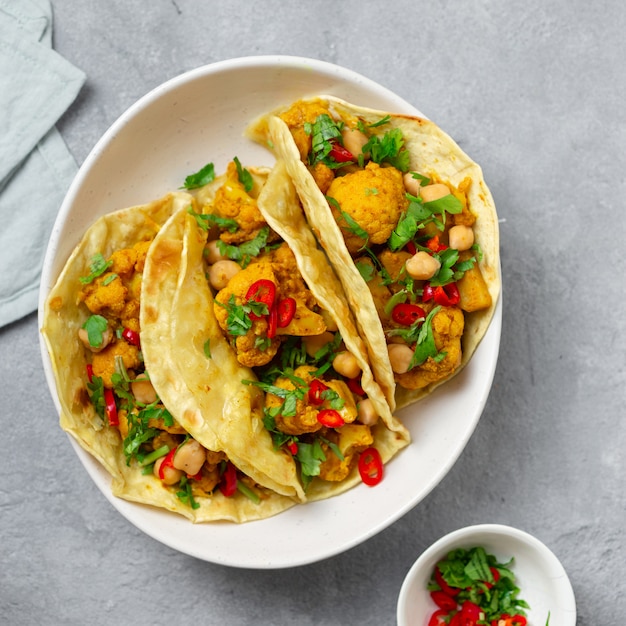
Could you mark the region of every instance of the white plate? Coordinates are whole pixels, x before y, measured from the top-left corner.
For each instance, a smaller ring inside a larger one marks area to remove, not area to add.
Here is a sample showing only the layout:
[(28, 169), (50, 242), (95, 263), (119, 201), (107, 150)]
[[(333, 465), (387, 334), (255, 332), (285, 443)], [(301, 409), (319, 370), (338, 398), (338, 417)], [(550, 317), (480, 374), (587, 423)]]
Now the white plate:
[[(413, 106), (378, 84), (345, 68), (314, 60), (295, 57), (263, 56), (230, 60), (202, 67), (170, 80), (143, 97), (112, 125), (85, 160), (68, 192), (53, 229), (42, 273), (39, 314), (41, 319), (43, 304), (66, 260), (88, 226), (99, 216), (117, 209), (151, 201), (180, 186), (187, 175), (211, 160), (219, 173), (235, 155), (245, 165), (270, 165), (274, 161), (268, 151), (243, 137), (244, 128), (258, 115), (297, 99), (323, 93), (337, 96), (357, 104), (405, 114), (422, 115)], [(413, 435), (414, 442), (389, 463), (384, 483), (375, 489), (362, 485), (338, 497), (293, 508), (270, 519), (238, 525), (223, 523), (195, 525), (176, 515), (112, 497), (108, 473), (72, 440), (76, 453), (98, 487), (122, 515), (151, 537), (177, 550), (210, 562), (249, 568), (283, 568), (315, 562), (347, 550), (384, 529), (415, 506), (436, 486), (454, 464), (475, 428), (489, 394), (498, 355), (501, 326), (500, 302), (490, 328), (466, 370), (419, 405), (398, 413)], [(40, 342), (45, 373), (58, 410), (52, 371), (45, 344)]]
[(483, 524), (460, 529), (444, 536), (424, 551), (408, 572), (400, 591), (397, 608), (397, 626), (427, 626), (430, 616), (438, 608), (430, 597), (427, 587), (436, 563), (450, 551), (456, 548), (469, 549), (476, 546), (481, 546), (501, 562), (507, 562), (511, 557), (515, 558), (512, 568), (520, 591), (519, 598), (526, 600), (531, 608), (526, 611), (529, 626), (545, 626), (549, 615), (549, 626), (576, 626), (576, 608), (573, 590), (565, 570), (555, 555), (539, 540), (526, 532), (507, 526), (495, 524)]

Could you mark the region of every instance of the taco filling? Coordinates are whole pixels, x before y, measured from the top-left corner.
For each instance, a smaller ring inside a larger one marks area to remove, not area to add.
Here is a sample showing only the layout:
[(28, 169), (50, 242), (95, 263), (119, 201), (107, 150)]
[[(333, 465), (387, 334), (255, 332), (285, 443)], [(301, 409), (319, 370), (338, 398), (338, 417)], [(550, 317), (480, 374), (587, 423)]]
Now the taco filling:
[[(183, 397), (173, 397), (165, 381), (173, 379), (173, 363), (160, 355), (168, 354), (168, 342), (162, 334), (157, 334), (145, 314), (144, 297), (148, 293), (149, 309), (153, 311), (158, 300), (147, 276), (159, 263), (152, 258), (155, 243), (181, 211), (185, 214), (192, 197), (185, 193), (176, 193), (148, 205), (126, 209), (102, 217), (89, 229), (67, 263), (47, 301), (43, 331), (53, 363), (61, 407), (61, 426), (86, 450), (96, 457), (112, 476), (112, 493), (125, 499), (161, 507), (183, 515), (194, 521), (222, 519), (241, 521), (265, 517), (296, 504), (292, 498), (282, 496), (261, 484), (233, 462), (227, 448), (201, 418), (196, 408)], [(161, 399), (163, 389), (168, 394), (168, 402)], [(292, 495), (285, 486), (282, 493)]]
[[(430, 122), (362, 109), (332, 98), (320, 98), (309, 101), (300, 101), (252, 126), (251, 134), (260, 140), (269, 140), (278, 156), (286, 160), (310, 223), (343, 282), (347, 294), (358, 294), (350, 300), (371, 352), (387, 363), (388, 372), (378, 370), (382, 387), (399, 386), (395, 398), (404, 405), (451, 377), (465, 364), (488, 325), (498, 293), (497, 257), (497, 225), (489, 194), (474, 163), (465, 162), (461, 151)], [(365, 284), (369, 293), (364, 300)]]
[[(251, 173), (235, 160), (229, 164), (225, 176), (197, 194), (202, 210), (195, 216), (199, 225), (208, 232), (205, 253), (208, 265), (208, 283), (214, 295), (213, 313), (241, 364), (250, 368), (253, 376), (243, 382), (264, 392), (264, 425), (271, 434), (277, 450), (287, 451), (297, 464), (308, 498), (323, 497), (354, 482), (359, 477), (357, 466), (363, 452), (381, 444), (385, 460), (408, 441), (408, 434), (394, 419), (380, 389), (373, 379), (365, 351), (342, 293), (340, 283), (320, 250), (309, 247), (315, 243), (305, 223), (295, 225), (293, 219), (301, 210), (294, 191), (284, 169), (278, 166), (269, 174)], [(282, 224), (290, 223), (292, 228), (301, 228), (295, 251), (265, 219), (266, 207), (279, 205), (295, 213), (273, 223), (279, 231)], [(315, 274), (316, 280), (306, 280), (304, 274)], [(293, 196), (285, 198), (286, 190), (292, 190)], [(320, 280), (327, 282), (320, 294)]]
[(218, 487), (223, 496), (231, 497), (238, 490), (255, 502), (260, 502), (263, 490), (233, 466), (224, 451), (213, 451), (206, 448), (188, 433), (161, 401), (146, 370), (141, 349), (139, 317), (142, 274), (151, 241), (142, 241), (130, 248), (116, 250), (107, 260), (100, 253), (94, 256), (90, 264), (91, 274), (82, 277), (78, 300), (89, 310), (89, 316), (79, 330), (77, 340), (81, 341), (89, 355), (86, 366), (87, 386), (91, 402), (104, 425), (119, 430), (127, 465), (135, 464), (145, 474), (150, 472), (161, 481), (164, 488), (171, 489), (182, 502), (194, 509), (200, 507), (196, 499), (211, 496)]

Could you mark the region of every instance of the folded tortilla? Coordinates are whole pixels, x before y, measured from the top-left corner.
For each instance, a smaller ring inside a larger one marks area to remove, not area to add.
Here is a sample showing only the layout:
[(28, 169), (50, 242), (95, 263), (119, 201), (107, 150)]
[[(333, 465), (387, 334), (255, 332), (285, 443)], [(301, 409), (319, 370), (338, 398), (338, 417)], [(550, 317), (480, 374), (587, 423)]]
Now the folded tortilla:
[[(457, 374), (467, 365), (488, 328), (494, 313), (500, 291), (498, 220), (494, 203), (479, 166), (467, 156), (455, 142), (435, 124), (427, 119), (393, 114), (354, 105), (329, 95), (302, 102), (318, 113), (327, 112), (335, 120), (342, 120), (351, 126), (376, 124), (386, 117), (386, 122), (379, 126), (369, 126), (369, 133), (380, 136), (391, 129), (400, 129), (410, 158), (409, 169), (446, 184), (453, 190), (463, 189), (468, 209), (476, 218), (473, 228), (475, 240), (482, 252), (477, 263), (487, 286), (491, 301), (488, 307), (464, 315), (461, 360), (452, 373), (419, 389), (408, 389), (398, 385), (389, 359), (385, 332), (371, 291), (356, 265), (328, 201), (308, 167), (297, 136), (280, 116), (292, 108), (287, 106), (263, 116), (251, 124), (247, 132), (248, 136), (270, 148), (279, 160), (283, 160), (301, 201), (308, 223), (337, 273), (358, 324), (360, 334), (366, 343), (376, 379), (384, 391), (392, 410), (414, 402)], [(301, 118), (293, 124), (301, 135), (305, 132)]]
[[(87, 385), (88, 351), (77, 337), (90, 312), (80, 303), (81, 277), (89, 274), (90, 262), (99, 253), (106, 259), (115, 251), (154, 240), (149, 249), (141, 287), (142, 293), (141, 317), (147, 329), (145, 334), (141, 331), (142, 348), (154, 388), (166, 407), (181, 427), (209, 451), (226, 451), (213, 429), (208, 427), (189, 398), (171, 393), (175, 362), (160, 356), (162, 350), (169, 355), (171, 337), (159, 329), (158, 324), (170, 311), (157, 315), (159, 294), (150, 285), (155, 273), (160, 280), (163, 270), (159, 263), (170, 263), (175, 267), (176, 275), (188, 280), (186, 272), (178, 273), (181, 258), (172, 253), (163, 258), (162, 247), (166, 245), (172, 228), (177, 228), (176, 218), (194, 201), (190, 194), (178, 192), (146, 205), (128, 208), (101, 217), (88, 230), (71, 255), (45, 303), (42, 332), (50, 357), (60, 405), (60, 425), (84, 449), (100, 462), (111, 476), (111, 490), (114, 495), (132, 501), (165, 509), (183, 515), (193, 521), (227, 520), (239, 522), (266, 517), (294, 505), (295, 489), (268, 479), (259, 491), (261, 498), (258, 504), (239, 492), (227, 499), (217, 488), (211, 497), (197, 497), (198, 508), (193, 508), (177, 496), (175, 488), (168, 488), (151, 472), (145, 475), (135, 463), (127, 463), (119, 430), (108, 425), (97, 413), (91, 400)], [(213, 408), (213, 415), (226, 411), (224, 397)], [(156, 260), (150, 260), (153, 243), (158, 243)], [(253, 469), (242, 463), (244, 473)], [(283, 495), (272, 491), (271, 487), (277, 487)]]
[[(256, 198), (258, 209), (274, 233), (289, 244), (302, 278), (319, 305), (333, 317), (346, 347), (357, 359), (361, 372), (361, 385), (380, 417), (376, 425), (372, 427), (373, 443), (385, 463), (411, 440), (407, 430), (393, 415), (384, 395), (373, 374), (366, 347), (358, 332), (354, 319), (349, 309), (341, 284), (324, 253), (318, 246), (306, 222), (293, 184), (288, 175), (285, 163), (279, 161), (272, 170), (252, 169), (256, 185), (260, 190)], [(214, 297), (206, 279), (193, 290), (179, 290), (179, 310), (190, 310), (184, 321), (202, 338), (209, 328), (217, 326), (215, 314), (208, 305)], [(331, 497), (347, 490), (362, 481), (358, 469), (354, 464), (348, 476), (338, 482), (314, 478), (306, 487), (306, 500), (311, 501)], [(225, 184), (226, 176), (221, 176), (195, 194), (204, 213), (210, 213), (217, 190)], [(185, 233), (186, 240), (206, 236), (206, 232), (197, 225), (194, 233), (191, 227)], [(245, 375), (248, 381), (258, 381), (258, 368), (250, 367)], [(198, 386), (198, 392), (203, 395), (203, 402), (209, 403), (208, 394)], [(276, 456), (283, 463), (284, 449), (276, 449)], [(202, 306), (193, 306), (191, 298), (202, 298)], [(245, 372), (240, 372), (234, 377), (241, 379)], [(296, 470), (296, 461), (291, 458), (292, 467)], [(254, 384), (247, 384), (251, 388), (256, 388)], [(189, 251), (192, 246), (185, 244)]]

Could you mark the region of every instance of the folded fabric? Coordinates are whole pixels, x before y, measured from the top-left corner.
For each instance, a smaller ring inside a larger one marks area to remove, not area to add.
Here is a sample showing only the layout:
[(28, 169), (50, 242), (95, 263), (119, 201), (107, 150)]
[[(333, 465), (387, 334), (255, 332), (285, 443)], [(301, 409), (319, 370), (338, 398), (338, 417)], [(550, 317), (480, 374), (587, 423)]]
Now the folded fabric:
[(36, 309), (40, 274), (48, 238), (61, 202), (78, 168), (54, 125), (75, 99), (85, 80), (84, 74), (51, 49), (52, 9), (49, 0), (0, 0), (0, 224), (0, 327), (14, 321)]

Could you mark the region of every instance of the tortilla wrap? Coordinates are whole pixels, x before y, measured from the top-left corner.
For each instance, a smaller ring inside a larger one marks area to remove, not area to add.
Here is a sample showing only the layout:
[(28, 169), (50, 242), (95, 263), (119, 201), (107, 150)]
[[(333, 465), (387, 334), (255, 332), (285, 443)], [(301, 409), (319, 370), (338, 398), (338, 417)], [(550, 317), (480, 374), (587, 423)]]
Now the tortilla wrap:
[[(365, 345), (358, 332), (340, 283), (323, 251), (319, 248), (305, 220), (295, 188), (288, 175), (285, 163), (279, 161), (271, 171), (264, 169), (251, 169), (258, 190), (257, 205), (261, 214), (276, 235), (285, 241), (289, 241), (289, 246), (295, 257), (298, 269), (308, 288), (323, 309), (332, 315), (346, 347), (357, 359), (362, 372), (361, 385), (374, 405), (380, 418), (372, 429), (373, 443), (381, 455), (383, 462), (387, 462), (411, 440), (408, 431), (392, 414), (383, 392), (373, 376)], [(216, 318), (206, 306), (212, 298), (209, 283), (204, 279), (203, 285), (194, 290), (180, 290), (180, 310), (189, 307), (195, 318), (196, 331), (203, 337), (207, 327), (217, 326)], [(307, 502), (330, 497), (343, 492), (362, 481), (355, 465), (347, 477), (337, 482), (313, 478), (306, 488)], [(198, 191), (196, 195), (204, 213), (211, 213), (217, 191), (226, 181), (225, 174)], [(202, 296), (203, 306), (192, 309), (189, 299), (203, 288)], [(249, 381), (258, 381), (258, 368), (250, 367), (246, 376)], [(190, 230), (185, 233), (187, 238), (198, 237), (202, 229), (196, 226), (196, 235)]]
[(279, 160), (284, 160), (290, 177), (294, 183), (309, 225), (337, 273), (368, 349), (376, 379), (384, 391), (392, 409), (405, 406), (426, 395), (458, 373), (467, 365), (488, 328), (494, 313), (500, 291), (499, 240), (497, 215), (491, 194), (483, 178), (481, 168), (464, 153), (455, 141), (429, 120), (402, 115), (390, 115), (385, 112), (354, 105), (330, 96), (321, 96), (307, 102), (328, 110), (333, 119), (354, 123), (358, 120), (365, 124), (374, 124), (389, 115), (386, 125), (370, 129), (372, 134), (381, 134), (391, 129), (400, 129), (404, 138), (404, 144), (410, 156), (409, 171), (415, 171), (447, 185), (454, 190), (470, 181), (466, 191), (467, 206), (476, 219), (473, 226), (475, 241), (483, 252), (478, 264), (491, 298), (491, 305), (481, 310), (465, 314), (465, 326), (462, 338), (462, 356), (459, 364), (451, 374), (420, 389), (406, 389), (397, 385), (389, 358), (384, 330), (370, 289), (358, 270), (345, 242), (344, 235), (335, 218), (328, 201), (307, 167), (289, 126), (280, 117), (289, 107), (274, 111), (251, 124), (247, 132), (248, 136), (270, 148)]
[[(88, 351), (78, 339), (78, 334), (90, 312), (80, 304), (81, 278), (89, 273), (90, 262), (98, 253), (107, 258), (117, 250), (131, 247), (139, 242), (152, 240), (167, 220), (192, 202), (192, 196), (183, 192), (170, 194), (155, 202), (118, 211), (100, 218), (90, 227), (68, 260), (45, 304), (42, 332), (50, 357), (60, 405), (60, 426), (85, 450), (98, 460), (111, 476), (111, 490), (114, 495), (128, 500), (158, 507), (181, 514), (195, 522), (218, 520), (242, 521), (268, 516), (293, 505), (293, 499), (268, 492), (258, 506), (239, 494), (227, 499), (217, 490), (212, 497), (197, 499), (198, 508), (194, 509), (177, 497), (174, 489), (166, 488), (153, 473), (143, 474), (140, 467), (127, 462), (118, 428), (108, 426), (94, 409), (87, 386)], [(209, 450), (216, 450), (217, 438), (185, 407), (185, 411), (178, 412), (176, 399), (166, 406), (185, 430)], [(151, 367), (159, 377), (167, 378), (166, 370), (172, 365), (167, 360), (154, 360), (152, 333), (146, 339)], [(151, 308), (155, 305), (152, 291), (148, 290), (147, 301)], [(144, 279), (142, 288), (147, 287)], [(150, 263), (146, 260), (149, 272)]]

